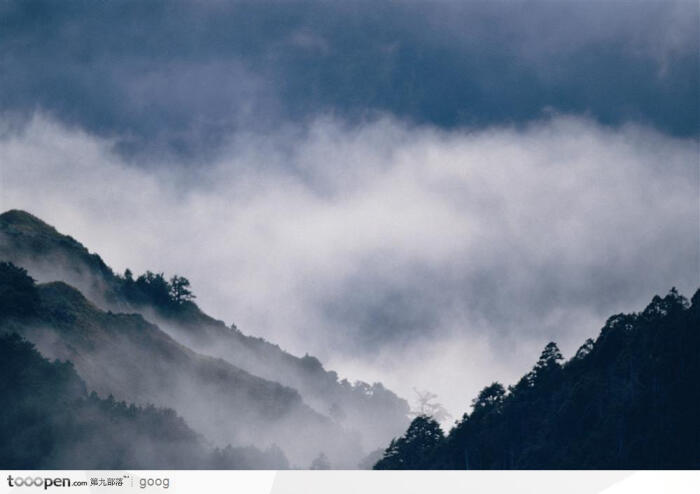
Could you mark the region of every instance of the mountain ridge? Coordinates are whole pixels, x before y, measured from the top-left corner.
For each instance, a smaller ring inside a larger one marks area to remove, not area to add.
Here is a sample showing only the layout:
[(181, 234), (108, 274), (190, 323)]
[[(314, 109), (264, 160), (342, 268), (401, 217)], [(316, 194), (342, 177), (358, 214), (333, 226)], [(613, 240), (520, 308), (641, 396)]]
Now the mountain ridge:
[[(407, 422), (408, 404), (378, 383), (371, 385), (359, 381), (354, 384), (339, 379), (337, 373), (325, 370), (319, 360), (312, 356), (296, 357), (264, 339), (246, 335), (236, 328), (203, 313), (191, 299), (164, 307), (154, 303), (133, 303), (126, 288), (133, 285), (133, 281), (114, 273), (98, 254), (92, 253), (74, 238), (60, 232), (27, 211), (11, 210), (0, 214), (0, 260), (7, 260), (28, 269), (34, 277), (36, 272), (42, 280), (60, 280), (78, 288), (97, 307), (109, 314), (115, 311), (118, 317), (126, 317), (123, 313), (139, 314), (146, 321), (151, 321), (181, 344), (199, 353), (222, 359), (252, 375), (294, 390), (297, 394), (301, 393), (301, 400), (326, 419), (337, 422), (345, 429), (355, 431), (365, 452), (371, 450), (398, 432)], [(40, 285), (40, 291), (50, 291), (59, 285)], [(97, 390), (108, 391), (96, 383), (92, 383)]]
[(547, 344), (533, 368), (514, 385), (506, 387), (497, 382), (484, 387), (472, 403), (471, 413), (465, 413), (445, 436), (436, 420), (425, 416), (418, 416), (403, 435), (391, 441), (374, 468), (382, 469), (696, 469), (700, 467), (700, 322), (700, 289), (688, 300), (673, 287), (665, 297), (654, 296), (643, 312), (610, 316), (595, 340), (589, 338), (566, 363), (555, 342)]
[(264, 452), (253, 448), (235, 448), (213, 449), (172, 410), (155, 408), (151, 405), (141, 407), (114, 400), (112, 396), (101, 398), (94, 391), (88, 395), (87, 387), (70, 362), (50, 361), (44, 358), (33, 345), (16, 334), (0, 335), (0, 373), (4, 378), (0, 383), (0, 392), (13, 397), (0, 410), (0, 464), (9, 469), (79, 469), (228, 468), (289, 468), (280, 450), (270, 449)]

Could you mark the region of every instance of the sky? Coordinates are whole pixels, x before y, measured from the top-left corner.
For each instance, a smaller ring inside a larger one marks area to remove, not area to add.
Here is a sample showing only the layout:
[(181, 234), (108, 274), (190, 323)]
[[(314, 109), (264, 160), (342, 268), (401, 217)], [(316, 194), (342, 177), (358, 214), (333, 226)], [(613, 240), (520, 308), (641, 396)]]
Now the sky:
[(700, 284), (698, 142), (700, 130), (699, 8), (696, 2), (590, 2), (561, 0), (498, 2), (199, 2), (2, 2), (0, 11), (0, 208), (25, 208), (96, 251), (116, 270), (157, 271), (187, 275), (203, 309), (250, 334), (262, 336), (297, 354), (311, 353), (350, 379), (380, 380), (411, 401), (414, 388), (434, 391), (456, 419), (480, 389), (494, 380), (512, 383), (533, 364), (547, 341), (556, 340), (568, 357), (614, 313), (641, 310), (653, 295), (676, 286), (689, 296)]

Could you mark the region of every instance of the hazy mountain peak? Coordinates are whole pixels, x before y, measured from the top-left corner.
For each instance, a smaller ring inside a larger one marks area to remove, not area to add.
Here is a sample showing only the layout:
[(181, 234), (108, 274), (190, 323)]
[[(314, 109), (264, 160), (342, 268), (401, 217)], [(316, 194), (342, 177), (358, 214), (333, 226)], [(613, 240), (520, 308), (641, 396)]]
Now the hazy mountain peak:
[(30, 213), (22, 210), (12, 209), (0, 214), (0, 227), (4, 230), (12, 230), (18, 234), (26, 234), (48, 236), (64, 237), (56, 229)]
[[(84, 291), (89, 288), (77, 282), (76, 274), (83, 275), (90, 274), (99, 276), (108, 282), (113, 282), (114, 275), (112, 271), (97, 254), (91, 254), (86, 247), (72, 237), (59, 232), (52, 226), (26, 211), (13, 209), (0, 214), (0, 258), (10, 261), (28, 268), (42, 281), (64, 280)], [(70, 272), (72, 276), (66, 279), (65, 272)]]

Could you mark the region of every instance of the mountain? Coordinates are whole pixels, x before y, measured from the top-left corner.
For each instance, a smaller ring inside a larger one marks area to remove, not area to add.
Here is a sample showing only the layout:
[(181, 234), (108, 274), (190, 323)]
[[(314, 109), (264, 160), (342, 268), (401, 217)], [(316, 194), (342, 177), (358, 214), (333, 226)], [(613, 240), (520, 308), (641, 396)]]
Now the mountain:
[(234, 326), (229, 328), (223, 322), (212, 319), (198, 310), (194, 304), (188, 303), (180, 310), (174, 311), (140, 308), (149, 312), (149, 317), (157, 321), (180, 341), (200, 352), (227, 360), (256, 375), (285, 385), (298, 390), (305, 402), (320, 413), (328, 416), (346, 428), (357, 432), (365, 450), (376, 448), (378, 444), (389, 439), (407, 425), (408, 404), (380, 383), (369, 384), (359, 381), (352, 384), (345, 379), (340, 381), (336, 372), (326, 370), (318, 359), (309, 355), (295, 357), (263, 339), (245, 335)]
[(16, 335), (0, 335), (0, 394), (11, 397), (0, 409), (0, 464), (9, 469), (63, 469), (70, 468), (91, 469), (222, 468), (284, 468), (289, 466), (279, 450), (260, 451), (254, 448), (239, 448), (211, 449), (172, 409), (159, 409), (152, 406), (142, 407), (115, 401), (112, 397), (101, 399), (94, 392), (88, 395), (86, 385), (69, 362), (51, 362), (41, 356), (32, 344)]
[[(138, 404), (150, 403), (175, 409), (199, 432), (219, 446), (229, 444), (254, 444), (260, 447), (280, 446), (296, 461), (310, 462), (321, 449), (339, 462), (360, 455), (358, 441), (331, 421), (305, 405), (295, 390), (252, 375), (223, 360), (199, 354), (182, 345), (138, 314), (117, 314), (100, 310), (74, 288), (62, 282), (51, 282), (35, 286), (32, 306), (20, 313), (0, 312), (0, 333), (15, 333), (34, 343), (43, 355), (50, 358), (70, 361), (89, 388), (104, 396), (110, 395)], [(19, 269), (8, 263), (0, 263), (0, 284), (5, 300), (18, 299), (12, 290), (32, 283), (18, 283), (17, 275), (8, 276), (8, 272)], [(16, 308), (23, 305), (15, 303), (6, 305)]]
[[(36, 277), (40, 275), (42, 281), (53, 281), (60, 280), (77, 287), (90, 297), (105, 293), (112, 293), (117, 285), (117, 279), (112, 271), (98, 255), (89, 253), (86, 248), (70, 236), (60, 234), (54, 228), (28, 213), (20, 210), (10, 210), (0, 215), (0, 259), (28, 268)], [(104, 301), (99, 299), (101, 306)]]
[(378, 383), (372, 384), (340, 380), (336, 372), (326, 370), (318, 359), (309, 355), (298, 357), (263, 339), (245, 335), (234, 326), (228, 327), (224, 323), (205, 314), (190, 299), (180, 303), (170, 303), (166, 280), (159, 274), (148, 273), (134, 281), (129, 272), (126, 276), (116, 275), (97, 254), (92, 254), (81, 244), (71, 237), (62, 234), (27, 212), (12, 210), (0, 215), (0, 258), (28, 268), (32, 275), (43, 281), (62, 280), (80, 289), (89, 299), (105, 309), (121, 312), (137, 312), (156, 323), (179, 341), (199, 352), (222, 358), (253, 374), (295, 389), (300, 393), (304, 401), (318, 412), (331, 417), (348, 429), (356, 431), (365, 450), (371, 450), (386, 442), (407, 425), (408, 403)]
[(484, 388), (473, 402), (471, 413), (464, 415), (445, 437), (437, 422), (428, 417), (417, 417), (402, 436), (392, 441), (374, 469), (700, 469), (700, 296), (699, 289), (692, 298), (692, 304), (673, 288), (664, 298), (656, 296), (641, 313), (616, 315), (609, 318), (596, 340), (588, 339), (571, 360), (565, 363), (555, 343), (547, 344), (534, 368), (516, 384), (506, 389), (498, 382)]
[[(351, 383), (328, 370), (313, 356), (297, 357), (262, 339), (249, 336), (203, 313), (190, 298), (172, 296), (173, 285), (160, 274), (147, 273), (134, 280), (129, 272), (118, 276), (95, 254), (90, 253), (83, 245), (24, 211), (12, 210), (0, 215), (0, 258), (28, 269), (31, 275), (46, 283), (37, 286), (42, 309), (34, 322), (12, 328), (32, 341), (48, 357), (72, 361), (91, 389), (137, 403), (154, 403), (175, 408), (194, 428), (207, 436), (235, 443), (279, 444), (294, 463), (303, 467), (320, 452), (327, 454), (334, 466), (355, 467), (362, 454), (389, 440), (407, 425), (408, 404), (380, 384)], [(232, 412), (240, 417), (232, 421)]]

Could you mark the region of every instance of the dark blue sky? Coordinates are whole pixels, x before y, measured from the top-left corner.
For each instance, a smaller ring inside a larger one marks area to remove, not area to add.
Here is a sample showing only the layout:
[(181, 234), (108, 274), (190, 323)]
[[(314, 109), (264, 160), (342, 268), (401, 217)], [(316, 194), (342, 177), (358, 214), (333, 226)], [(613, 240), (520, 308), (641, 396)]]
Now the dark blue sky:
[(630, 121), (643, 123), (680, 137), (699, 134), (698, 6), (696, 2), (550, 2), (392, 2), (370, 1), (332, 2), (271, 2), (11, 1), (0, 4), (0, 110), (24, 118), (39, 110), (96, 134), (116, 138), (117, 149), (126, 155), (151, 151), (168, 156), (207, 156), (235, 129), (264, 130), (309, 120), (322, 113), (352, 121), (364, 121), (386, 112), (406, 121), (449, 128), (523, 123), (557, 112), (585, 115), (614, 126)]

